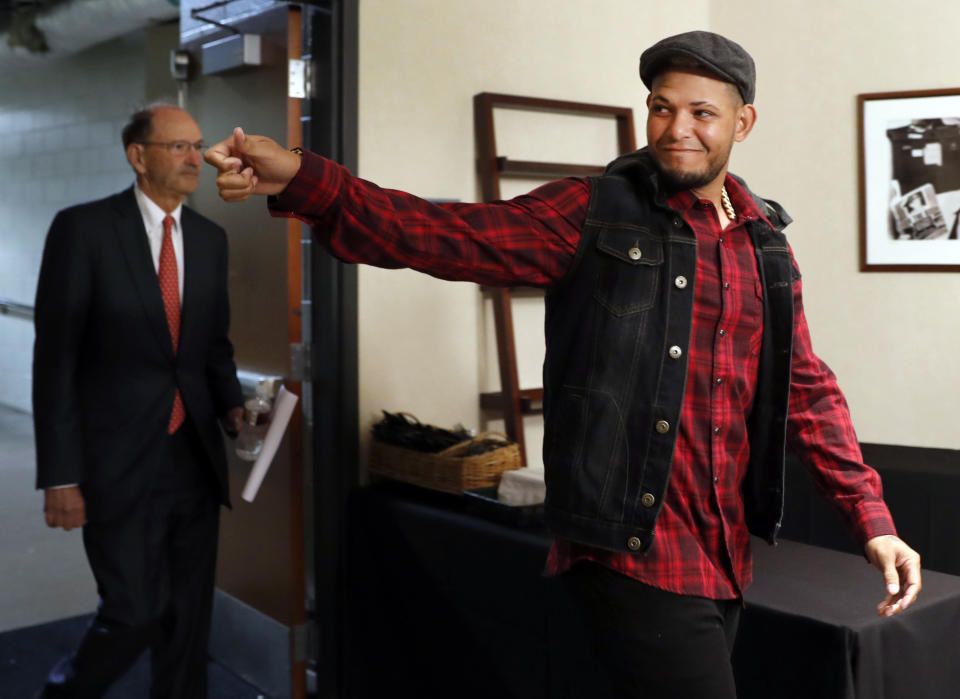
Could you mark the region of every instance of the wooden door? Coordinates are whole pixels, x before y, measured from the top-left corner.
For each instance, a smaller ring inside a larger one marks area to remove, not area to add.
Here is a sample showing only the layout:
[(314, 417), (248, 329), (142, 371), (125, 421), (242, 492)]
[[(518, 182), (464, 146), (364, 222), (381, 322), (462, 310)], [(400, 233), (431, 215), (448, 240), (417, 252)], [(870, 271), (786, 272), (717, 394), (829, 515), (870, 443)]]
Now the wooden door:
[[(211, 655), (272, 697), (299, 699), (306, 696), (306, 604), (305, 539), (304, 434), (301, 402), (270, 470), (252, 504), (239, 497), (251, 465), (235, 457), (228, 442), (232, 508), (222, 514)], [(199, 13), (221, 25), (195, 20), (190, 12), (204, 3), (181, 3), (181, 48), (189, 51), (196, 69), (182, 91), (184, 107), (196, 117), (209, 144), (228, 136), (236, 125), (250, 133), (266, 135), (288, 146), (301, 144), (301, 100), (288, 98), (288, 60), (301, 57), (301, 9), (283, 5), (252, 16), (230, 16), (230, 5)], [(207, 167), (191, 205), (226, 228), (230, 247), (229, 286), (232, 313), (231, 332), (238, 369), (249, 374), (282, 377), (288, 390), (301, 394), (301, 387), (291, 374), (291, 344), (302, 343), (302, 282), (301, 225), (295, 220), (271, 218), (260, 196), (241, 204), (225, 204), (218, 198), (212, 171)], [(224, 26), (261, 37), (261, 65), (208, 75), (202, 75), (202, 45), (232, 35)]]

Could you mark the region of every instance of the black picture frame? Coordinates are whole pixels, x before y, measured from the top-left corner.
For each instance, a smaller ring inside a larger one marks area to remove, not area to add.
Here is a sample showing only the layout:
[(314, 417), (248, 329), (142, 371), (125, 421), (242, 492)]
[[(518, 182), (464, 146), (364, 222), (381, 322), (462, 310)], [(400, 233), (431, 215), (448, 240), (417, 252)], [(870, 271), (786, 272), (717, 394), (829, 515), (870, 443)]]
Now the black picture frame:
[(860, 229), (860, 271), (960, 271), (960, 88), (858, 94)]

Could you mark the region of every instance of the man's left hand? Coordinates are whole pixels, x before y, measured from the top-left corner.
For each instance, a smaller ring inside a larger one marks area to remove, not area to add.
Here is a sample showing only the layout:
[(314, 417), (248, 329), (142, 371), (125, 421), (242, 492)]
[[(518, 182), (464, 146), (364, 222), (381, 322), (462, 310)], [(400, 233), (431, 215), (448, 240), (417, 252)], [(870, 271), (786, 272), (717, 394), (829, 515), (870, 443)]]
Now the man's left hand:
[(234, 439), (237, 437), (242, 426), (243, 416), (244, 410), (242, 406), (237, 406), (228, 411), (221, 421), (224, 431), (229, 438)]
[(879, 616), (890, 616), (900, 613), (913, 603), (921, 589), (921, 571), (919, 554), (897, 537), (892, 535), (882, 535), (868, 540), (864, 548), (867, 560), (883, 573), (887, 591), (887, 598), (877, 606)]

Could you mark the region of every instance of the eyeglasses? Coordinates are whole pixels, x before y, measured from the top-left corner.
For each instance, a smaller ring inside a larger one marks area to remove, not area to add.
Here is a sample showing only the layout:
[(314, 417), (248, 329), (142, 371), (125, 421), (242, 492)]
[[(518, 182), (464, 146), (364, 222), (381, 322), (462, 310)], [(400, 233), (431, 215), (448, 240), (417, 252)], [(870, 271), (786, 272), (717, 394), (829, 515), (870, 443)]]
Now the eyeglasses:
[(176, 140), (167, 142), (138, 142), (148, 147), (149, 145), (166, 147), (167, 151), (177, 156), (181, 156), (185, 155), (192, 149), (200, 154), (204, 150), (205, 146), (204, 141), (198, 141), (193, 143), (183, 140)]

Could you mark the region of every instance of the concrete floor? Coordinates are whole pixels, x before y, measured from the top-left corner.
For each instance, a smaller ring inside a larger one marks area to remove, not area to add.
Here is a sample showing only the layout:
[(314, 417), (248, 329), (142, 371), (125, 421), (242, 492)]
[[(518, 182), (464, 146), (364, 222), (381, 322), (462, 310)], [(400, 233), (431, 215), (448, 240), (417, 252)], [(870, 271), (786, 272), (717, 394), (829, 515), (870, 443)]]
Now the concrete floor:
[(95, 611), (97, 601), (95, 585), (84, 555), (80, 530), (66, 531), (47, 527), (43, 517), (43, 495), (34, 488), (35, 472), (35, 451), (31, 416), (0, 405), (0, 632)]

